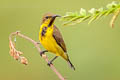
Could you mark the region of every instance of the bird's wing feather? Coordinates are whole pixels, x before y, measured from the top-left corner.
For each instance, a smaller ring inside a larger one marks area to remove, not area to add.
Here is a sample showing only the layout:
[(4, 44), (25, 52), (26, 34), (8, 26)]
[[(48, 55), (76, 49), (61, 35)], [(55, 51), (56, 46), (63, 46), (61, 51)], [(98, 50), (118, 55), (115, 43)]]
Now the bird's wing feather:
[(54, 25), (53, 30), (53, 36), (57, 43), (63, 50), (64, 52), (68, 52), (67, 51), (64, 41), (60, 32), (58, 28)]

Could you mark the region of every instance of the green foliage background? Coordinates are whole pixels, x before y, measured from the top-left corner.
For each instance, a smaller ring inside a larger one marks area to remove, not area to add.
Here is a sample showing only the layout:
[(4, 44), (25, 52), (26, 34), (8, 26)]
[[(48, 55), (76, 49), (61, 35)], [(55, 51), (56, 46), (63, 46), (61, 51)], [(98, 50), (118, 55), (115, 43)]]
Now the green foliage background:
[[(17, 37), (17, 40), (16, 45), (17, 49), (22, 51), (29, 61), (29, 65), (26, 66), (21, 64), (13, 59), (9, 54), (9, 44), (8, 37), (10, 33), (19, 30), (24, 34), (27, 35), (33, 39), (37, 41), (39, 41), (38, 39), (38, 35), (40, 23), (43, 14), (49, 12), (56, 14), (64, 15), (67, 12), (71, 12), (78, 11), (81, 9), (79, 8), (84, 8), (88, 10), (92, 8), (98, 8), (103, 6), (103, 7), (107, 4), (112, 2), (114, 0), (59, 0), (18, 0), (20, 1), (14, 0), (0, 0), (0, 45), (1, 43), (0, 50), (0, 80), (59, 80), (57, 76), (55, 74), (46, 64), (47, 64), (39, 55), (37, 51), (32, 44), (25, 40), (21, 38)], [(62, 33), (66, 44), (67, 45), (68, 53), (70, 57), (72, 62), (75, 66), (76, 67), (76, 71), (74, 71), (68, 67), (67, 63), (61, 58), (58, 58), (54, 63), (54, 64), (59, 71), (63, 76), (69, 80), (120, 80), (120, 21), (120, 15), (118, 18), (115, 23), (115, 28), (113, 29), (112, 30), (109, 26), (109, 22), (111, 19), (112, 15), (106, 17), (104, 17), (94, 22), (89, 25), (85, 22), (70, 27), (64, 26), (66, 27), (63, 27), (62, 22), (57, 19), (55, 23), (58, 26)], [(54, 55), (48, 53), (49, 58), (51, 59)], [(120, 0), (115, 0), (118, 1)]]

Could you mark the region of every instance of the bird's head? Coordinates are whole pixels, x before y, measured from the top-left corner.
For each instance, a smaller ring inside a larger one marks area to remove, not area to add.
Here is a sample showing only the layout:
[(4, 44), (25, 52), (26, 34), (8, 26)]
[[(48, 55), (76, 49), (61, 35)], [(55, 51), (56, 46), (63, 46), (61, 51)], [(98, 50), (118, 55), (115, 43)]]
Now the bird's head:
[(61, 17), (61, 16), (50, 13), (48, 13), (44, 15), (42, 21), (42, 23), (45, 23), (49, 25), (47, 26), (51, 26), (53, 23), (56, 17)]

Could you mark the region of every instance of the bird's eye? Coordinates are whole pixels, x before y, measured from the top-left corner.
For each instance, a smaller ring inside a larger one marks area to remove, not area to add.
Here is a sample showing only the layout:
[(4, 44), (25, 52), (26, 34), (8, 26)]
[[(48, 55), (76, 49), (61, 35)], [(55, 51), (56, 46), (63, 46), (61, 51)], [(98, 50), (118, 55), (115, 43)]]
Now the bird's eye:
[(48, 16), (44, 17), (47, 19), (50, 17)]

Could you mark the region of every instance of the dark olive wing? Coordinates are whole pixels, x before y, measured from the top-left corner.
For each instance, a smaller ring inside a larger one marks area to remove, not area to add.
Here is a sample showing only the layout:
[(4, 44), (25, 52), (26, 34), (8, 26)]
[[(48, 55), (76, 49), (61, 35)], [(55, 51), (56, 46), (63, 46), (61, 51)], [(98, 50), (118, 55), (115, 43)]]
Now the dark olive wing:
[(68, 52), (67, 51), (64, 41), (60, 32), (58, 28), (54, 25), (53, 30), (53, 36), (57, 43), (63, 50), (64, 52)]

